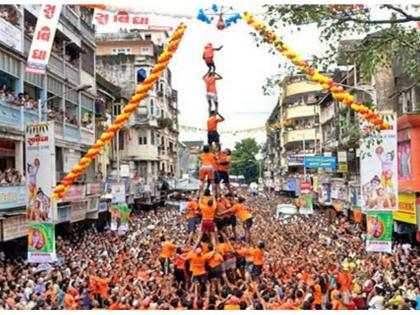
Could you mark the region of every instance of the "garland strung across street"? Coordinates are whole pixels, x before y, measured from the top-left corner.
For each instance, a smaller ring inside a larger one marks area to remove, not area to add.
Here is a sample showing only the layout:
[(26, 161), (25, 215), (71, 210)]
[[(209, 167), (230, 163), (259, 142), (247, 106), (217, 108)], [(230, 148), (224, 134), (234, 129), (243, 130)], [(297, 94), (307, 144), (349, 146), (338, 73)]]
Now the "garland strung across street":
[(80, 175), (84, 173), (89, 164), (100, 154), (106, 144), (110, 142), (118, 131), (126, 124), (130, 116), (138, 107), (140, 102), (147, 96), (148, 92), (166, 68), (177, 49), (183, 37), (186, 27), (185, 23), (181, 23), (173, 33), (169, 42), (163, 53), (162, 53), (146, 79), (137, 88), (136, 93), (122, 110), (121, 114), (117, 116), (113, 122), (88, 151), (85, 155), (61, 181), (59, 185), (54, 190), (52, 197), (56, 200), (61, 199), (67, 190)]
[(320, 84), (322, 88), (331, 92), (332, 93), (332, 97), (345, 104), (358, 113), (363, 119), (368, 121), (378, 129), (381, 130), (387, 129), (391, 127), (389, 123), (381, 118), (379, 114), (373, 111), (364, 104), (354, 101), (354, 97), (349, 93), (344, 91), (344, 89), (331, 79), (321, 74), (300, 57), (300, 56), (287, 46), (283, 42), (274, 32), (266, 27), (262, 22), (255, 20), (253, 16), (246, 11), (243, 15), (243, 19), (262, 36), (263, 36), (266, 41), (274, 45), (278, 51), (293, 62), (299, 69), (307, 74), (310, 79)]

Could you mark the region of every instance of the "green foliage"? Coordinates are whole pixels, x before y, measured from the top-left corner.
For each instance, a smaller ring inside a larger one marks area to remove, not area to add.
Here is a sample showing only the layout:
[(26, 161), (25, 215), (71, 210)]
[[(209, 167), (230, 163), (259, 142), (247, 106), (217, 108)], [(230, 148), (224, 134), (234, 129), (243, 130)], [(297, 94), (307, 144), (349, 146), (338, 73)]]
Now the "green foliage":
[(244, 175), (245, 179), (248, 184), (252, 182), (257, 182), (258, 178), (258, 163), (255, 156), (260, 150), (262, 146), (258, 145), (254, 138), (247, 138), (240, 141), (241, 142), (236, 142), (234, 150), (232, 151), (231, 174), (234, 175)]
[[(406, 74), (411, 82), (418, 83), (420, 76), (420, 33), (418, 29), (406, 23), (420, 21), (420, 17), (413, 7), (408, 5), (379, 5), (366, 7), (354, 11), (352, 5), (280, 5), (264, 5), (266, 12), (266, 19), (272, 28), (279, 30), (280, 35), (284, 27), (299, 29), (306, 24), (314, 24), (320, 31), (320, 42), (327, 44), (329, 48), (322, 56), (313, 56), (309, 61), (312, 66), (324, 71), (331, 71), (335, 66), (339, 51), (339, 41), (357, 38), (364, 38), (353, 43), (350, 52), (353, 63), (359, 65), (362, 73), (368, 77), (380, 66), (388, 66), (396, 62), (402, 73)], [(270, 93), (271, 89), (279, 81), (274, 78), (269, 78), (264, 93)], [(296, 74), (296, 69), (290, 68), (292, 64), (285, 60), (281, 66), (291, 75)], [(256, 36), (257, 44), (266, 41)], [(375, 18), (372, 14), (371, 8), (376, 10)], [(376, 16), (381, 16), (381, 19), (375, 19)]]

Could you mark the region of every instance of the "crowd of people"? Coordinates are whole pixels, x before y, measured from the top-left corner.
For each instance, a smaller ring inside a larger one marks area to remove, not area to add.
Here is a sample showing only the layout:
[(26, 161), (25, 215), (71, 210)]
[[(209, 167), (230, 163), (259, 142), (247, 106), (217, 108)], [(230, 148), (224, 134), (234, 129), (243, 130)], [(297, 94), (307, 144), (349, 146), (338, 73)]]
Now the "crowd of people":
[(244, 227), (238, 224), (233, 235), (232, 226), (222, 227), (217, 233), (216, 246), (205, 236), (197, 246), (195, 237), (189, 242), (190, 221), (186, 220), (189, 214), (175, 209), (160, 209), (156, 215), (145, 212), (133, 215), (128, 233), (123, 237), (109, 230), (98, 232), (93, 228), (73, 235), (68, 239), (57, 238), (57, 247), (59, 262), (55, 265), (30, 265), (20, 258), (8, 258), (2, 262), (0, 270), (0, 308), (5, 309), (121, 309), (138, 310), (263, 309), (267, 310), (336, 309), (418, 309), (420, 273), (419, 248), (395, 242), (392, 254), (366, 253), (363, 242), (365, 232), (363, 226), (340, 217), (330, 226), (323, 211), (310, 216), (292, 216), (285, 218), (276, 218), (274, 214), (275, 204), (289, 202), (284, 197), (264, 198), (256, 197), (245, 200), (245, 204), (253, 207), (253, 238), (256, 243), (246, 241)]
[(15, 5), (0, 5), (0, 17), (4, 19), (10, 23), (16, 26), (19, 26), (19, 17), (18, 12), (14, 6)]
[(15, 169), (9, 168), (10, 169), (0, 170), (0, 186), (16, 186), (23, 185), (24, 183), (24, 179), (23, 177), (19, 171)]

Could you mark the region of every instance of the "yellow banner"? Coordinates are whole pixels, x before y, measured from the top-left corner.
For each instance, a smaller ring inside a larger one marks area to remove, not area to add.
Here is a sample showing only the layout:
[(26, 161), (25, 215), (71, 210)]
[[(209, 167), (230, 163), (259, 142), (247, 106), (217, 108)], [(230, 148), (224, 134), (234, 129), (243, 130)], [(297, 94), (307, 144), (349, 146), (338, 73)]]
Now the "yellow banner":
[(412, 224), (416, 224), (416, 198), (415, 194), (399, 194), (399, 204), (398, 211), (394, 212), (393, 218), (394, 220), (408, 223)]

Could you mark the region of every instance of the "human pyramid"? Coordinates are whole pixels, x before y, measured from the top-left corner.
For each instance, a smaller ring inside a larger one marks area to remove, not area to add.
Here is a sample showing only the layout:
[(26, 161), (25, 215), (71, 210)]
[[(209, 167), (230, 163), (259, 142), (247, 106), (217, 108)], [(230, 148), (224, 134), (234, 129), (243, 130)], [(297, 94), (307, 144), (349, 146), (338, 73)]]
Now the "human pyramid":
[[(222, 287), (230, 286), (238, 280), (249, 281), (257, 281), (263, 270), (264, 258), (264, 242), (260, 241), (255, 245), (251, 236), (251, 228), (253, 224), (253, 216), (246, 205), (244, 197), (235, 195), (229, 181), (230, 149), (226, 148), (222, 151), (217, 126), (224, 118), (218, 111), (218, 103), (216, 81), (223, 77), (215, 72), (214, 53), (223, 47), (214, 48), (209, 42), (204, 48), (203, 58), (209, 70), (203, 77), (206, 87), (206, 96), (208, 103), (209, 118), (207, 122), (208, 138), (208, 144), (204, 145), (200, 155), (201, 165), (199, 172), (200, 186), (198, 196), (189, 196), (186, 208), (186, 217), (189, 236), (185, 244), (175, 244), (163, 236), (161, 237), (162, 247), (160, 258), (163, 275), (168, 276), (173, 264), (173, 272), (176, 283), (193, 292), (196, 297), (200, 293), (222, 294)], [(232, 295), (225, 305), (225, 309), (240, 309), (239, 299)], [(241, 222), (244, 235), (240, 237), (236, 230), (237, 224), (237, 218)], [(227, 192), (223, 192), (219, 184), (223, 182)]]

